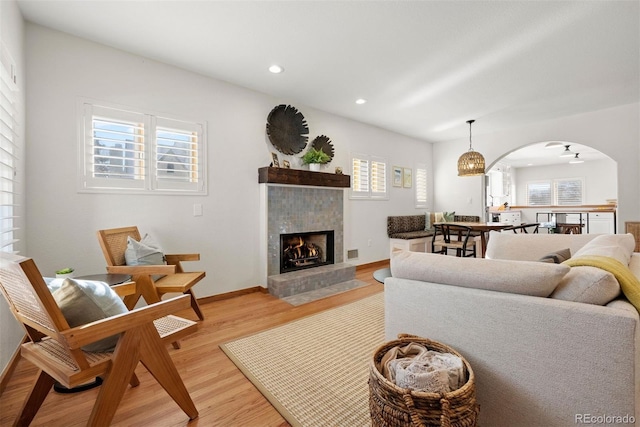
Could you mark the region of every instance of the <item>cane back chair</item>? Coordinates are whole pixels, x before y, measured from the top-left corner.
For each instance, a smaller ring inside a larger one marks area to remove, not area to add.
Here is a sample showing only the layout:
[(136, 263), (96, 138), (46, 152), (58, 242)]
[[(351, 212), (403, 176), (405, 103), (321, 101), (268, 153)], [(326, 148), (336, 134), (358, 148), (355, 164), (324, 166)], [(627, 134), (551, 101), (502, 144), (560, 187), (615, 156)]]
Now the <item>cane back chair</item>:
[[(68, 324), (33, 260), (13, 254), (0, 253), (0, 289), (7, 300), (14, 316), (26, 329), (30, 341), (21, 345), (20, 356), (38, 367), (40, 371), (15, 423), (18, 427), (29, 425), (56, 381), (70, 389), (100, 377), (104, 380), (88, 421), (88, 426), (109, 425), (126, 390), (127, 383), (134, 387), (140, 384), (134, 370), (140, 361), (186, 414), (191, 419), (198, 417), (198, 412), (166, 348), (166, 343), (182, 338), (196, 330), (197, 323), (169, 314), (189, 307), (189, 297), (182, 296), (121, 314), (72, 328)], [(86, 352), (80, 347), (120, 333), (116, 348), (111, 352)]]
[[(201, 258), (199, 254), (164, 254), (167, 265), (138, 265), (132, 266), (126, 265), (125, 254), (128, 236), (140, 242), (141, 238), (138, 228), (134, 226), (111, 229), (99, 230), (97, 234), (107, 265), (107, 273), (131, 275), (137, 286), (137, 293), (124, 298), (125, 305), (130, 309), (134, 307), (141, 295), (147, 303), (159, 302), (163, 294), (170, 293), (182, 293), (190, 295), (191, 307), (200, 320), (204, 320), (204, 315), (192, 290), (193, 285), (205, 277), (205, 272), (184, 272), (180, 261), (197, 261)], [(153, 277), (160, 275), (160, 278)]]

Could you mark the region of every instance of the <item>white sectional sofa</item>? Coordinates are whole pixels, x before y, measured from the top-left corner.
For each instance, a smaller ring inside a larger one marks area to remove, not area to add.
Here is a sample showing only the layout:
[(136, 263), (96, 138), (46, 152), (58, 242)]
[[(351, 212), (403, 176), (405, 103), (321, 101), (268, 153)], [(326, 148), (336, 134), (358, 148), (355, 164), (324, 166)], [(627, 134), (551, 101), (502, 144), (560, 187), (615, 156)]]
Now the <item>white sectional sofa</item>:
[(385, 332), (387, 340), (395, 339), (399, 333), (410, 333), (436, 340), (456, 348), (470, 363), (476, 374), (481, 426), (571, 426), (584, 424), (613, 425), (640, 425), (640, 323), (638, 310), (629, 300), (638, 305), (638, 294), (627, 299), (620, 291), (618, 282), (612, 274), (593, 267), (569, 267), (563, 264), (550, 264), (537, 261), (546, 254), (568, 248), (576, 260), (585, 255), (603, 254), (626, 263), (636, 277), (640, 279), (640, 253), (632, 253), (634, 244), (632, 235), (556, 235), (491, 233), (487, 250), (488, 259), (458, 258), (450, 256), (398, 251), (392, 254), (391, 265), (392, 277), (385, 279)]

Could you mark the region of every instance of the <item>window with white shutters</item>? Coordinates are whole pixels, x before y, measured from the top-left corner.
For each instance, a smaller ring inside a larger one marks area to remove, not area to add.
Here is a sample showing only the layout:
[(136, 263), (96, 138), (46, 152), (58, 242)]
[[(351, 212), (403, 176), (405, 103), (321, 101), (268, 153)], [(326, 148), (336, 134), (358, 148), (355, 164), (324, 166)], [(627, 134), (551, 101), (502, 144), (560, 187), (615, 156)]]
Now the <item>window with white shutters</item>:
[(387, 168), (385, 160), (374, 156), (363, 154), (352, 154), (351, 187), (350, 198), (355, 199), (388, 199)]
[(427, 183), (427, 170), (426, 165), (422, 164), (417, 164), (415, 171), (415, 208), (427, 208)]
[(83, 137), (81, 143), (83, 157), (80, 190), (92, 192), (138, 192), (184, 194), (206, 194), (205, 166), (206, 128), (204, 124), (184, 121), (116, 108), (83, 103)]
[(558, 179), (554, 180), (555, 205), (562, 206), (574, 206), (583, 204), (583, 178), (573, 178), (571, 179)]
[(542, 181), (540, 182), (531, 182), (527, 183), (527, 205), (532, 206), (547, 206), (551, 205), (551, 181)]
[(15, 246), (18, 241), (15, 233), (18, 229), (19, 219), (16, 203), (17, 195), (16, 168), (18, 162), (19, 148), (19, 125), (17, 118), (18, 87), (16, 83), (16, 65), (7, 49), (2, 44), (0, 75), (0, 250), (7, 252), (16, 252)]

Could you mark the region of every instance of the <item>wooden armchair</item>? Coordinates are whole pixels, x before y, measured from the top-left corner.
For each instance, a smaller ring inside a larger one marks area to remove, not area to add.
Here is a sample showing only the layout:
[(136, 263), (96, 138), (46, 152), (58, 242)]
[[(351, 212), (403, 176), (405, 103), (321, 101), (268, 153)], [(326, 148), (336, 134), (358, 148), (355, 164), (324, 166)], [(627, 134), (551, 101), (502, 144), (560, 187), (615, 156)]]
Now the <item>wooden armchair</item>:
[[(129, 309), (133, 308), (141, 296), (150, 304), (160, 301), (163, 294), (170, 293), (183, 293), (190, 296), (191, 307), (201, 321), (205, 319), (191, 287), (205, 277), (205, 272), (185, 272), (181, 265), (181, 261), (196, 261), (200, 259), (199, 254), (165, 254), (167, 265), (142, 265), (130, 266), (126, 265), (125, 254), (127, 246), (127, 238), (131, 237), (137, 241), (142, 239), (136, 226), (122, 228), (99, 230), (97, 234), (107, 265), (107, 272), (115, 274), (126, 274), (131, 275), (137, 286), (137, 294), (124, 297), (125, 303)], [(158, 275), (163, 277), (154, 279)]]
[[(168, 314), (189, 307), (188, 296), (182, 296), (94, 322), (71, 328), (60, 310), (33, 260), (8, 253), (0, 253), (0, 289), (5, 296), (15, 317), (25, 328), (31, 341), (21, 345), (21, 356), (38, 367), (40, 371), (15, 423), (20, 426), (29, 425), (56, 381), (68, 388), (73, 388), (99, 376), (104, 380), (87, 424), (91, 426), (109, 425), (126, 390), (127, 384), (136, 387), (139, 383), (134, 371), (140, 361), (145, 366), (190, 419), (197, 418), (198, 412), (167, 350), (165, 343), (174, 341), (195, 331), (198, 325), (194, 322)], [(114, 352), (85, 352), (80, 347), (120, 333)]]

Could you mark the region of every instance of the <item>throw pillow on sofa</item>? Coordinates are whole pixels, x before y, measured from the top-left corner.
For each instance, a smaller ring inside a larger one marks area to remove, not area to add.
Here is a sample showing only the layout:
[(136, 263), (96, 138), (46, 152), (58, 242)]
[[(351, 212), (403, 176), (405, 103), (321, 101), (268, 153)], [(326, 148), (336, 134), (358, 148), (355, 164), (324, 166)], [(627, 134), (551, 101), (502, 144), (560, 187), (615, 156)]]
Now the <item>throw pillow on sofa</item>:
[(550, 264), (533, 261), (521, 261), (495, 260), (476, 258), (464, 258), (428, 253), (411, 252), (399, 250), (395, 250), (391, 255), (391, 273), (394, 278), (408, 279), (471, 288), (476, 288), (511, 293), (547, 297), (552, 293), (564, 275), (571, 271), (568, 266), (561, 264)]
[(547, 254), (537, 261), (543, 262), (559, 264), (571, 258), (570, 248), (564, 249)]
[(624, 265), (628, 266), (633, 252), (635, 248), (635, 240), (632, 234), (621, 234), (599, 235), (579, 249), (574, 255), (575, 258), (582, 256), (591, 255), (611, 257), (615, 259)]
[(599, 268), (587, 266), (578, 266), (573, 268), (562, 279), (549, 298), (599, 305), (606, 305), (620, 295), (620, 285), (613, 274)]

